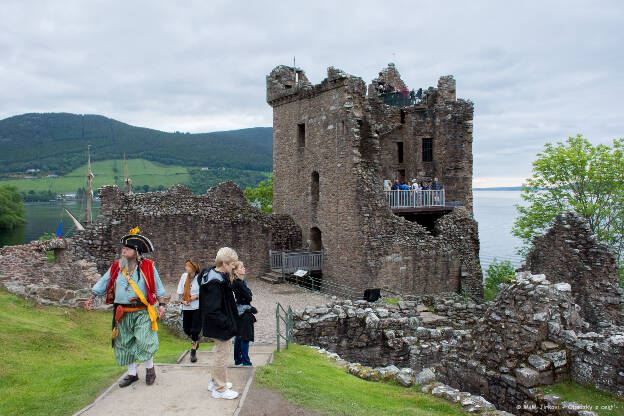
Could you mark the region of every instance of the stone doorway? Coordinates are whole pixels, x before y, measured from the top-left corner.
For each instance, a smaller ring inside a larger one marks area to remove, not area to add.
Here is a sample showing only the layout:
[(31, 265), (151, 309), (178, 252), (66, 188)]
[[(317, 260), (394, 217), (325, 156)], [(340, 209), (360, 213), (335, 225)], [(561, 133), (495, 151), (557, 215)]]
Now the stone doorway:
[(319, 251), (323, 248), (322, 239), (322, 234), (319, 228), (313, 226), (310, 230), (310, 251)]

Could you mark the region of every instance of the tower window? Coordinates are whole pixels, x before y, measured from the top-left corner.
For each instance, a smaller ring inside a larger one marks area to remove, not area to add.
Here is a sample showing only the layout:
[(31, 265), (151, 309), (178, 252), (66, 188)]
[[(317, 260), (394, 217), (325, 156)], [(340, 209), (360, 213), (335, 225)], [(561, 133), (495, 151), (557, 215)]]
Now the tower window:
[(318, 202), (319, 198), (319, 173), (315, 171), (311, 173), (311, 195), (312, 203), (316, 204)]
[(425, 162), (432, 162), (433, 160), (433, 139), (431, 138), (423, 138), (422, 141), (422, 161)]
[(403, 142), (397, 142), (397, 149), (398, 163), (403, 163), (404, 161), (404, 155), (403, 146)]

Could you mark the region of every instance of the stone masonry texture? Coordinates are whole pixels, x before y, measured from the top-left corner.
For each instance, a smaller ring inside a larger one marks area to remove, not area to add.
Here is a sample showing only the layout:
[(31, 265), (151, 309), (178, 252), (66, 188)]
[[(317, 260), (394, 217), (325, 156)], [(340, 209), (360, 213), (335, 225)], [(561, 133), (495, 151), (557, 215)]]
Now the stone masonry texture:
[(617, 266), (616, 255), (609, 247), (597, 241), (585, 219), (576, 213), (568, 212), (557, 216), (552, 227), (544, 234), (535, 238), (531, 250), (526, 257), (526, 268), (535, 274), (546, 274), (552, 282), (566, 282), (572, 285), (574, 300), (581, 308), (581, 314), (585, 320), (595, 325), (607, 326), (611, 324), (617, 324), (622, 317), (621, 299), (617, 293), (619, 283), (616, 272)]
[(99, 191), (102, 202), (98, 218), (82, 232), (76, 232), (73, 247), (76, 257), (95, 262), (100, 273), (104, 273), (113, 261), (119, 257), (121, 248), (119, 241), (132, 227), (139, 227), (142, 234), (149, 238), (155, 246), (155, 252), (147, 256), (154, 260), (162, 280), (167, 287), (175, 287), (184, 269), (185, 261), (190, 258), (206, 268), (212, 266), (219, 247), (229, 246), (236, 249), (241, 260), (245, 262), (248, 276), (253, 279), (264, 273), (269, 261), (269, 250), (298, 248), (301, 244), (301, 230), (290, 218), (279, 215), (266, 215), (248, 204), (241, 190), (232, 182), (227, 181), (213, 188), (203, 195), (195, 195), (186, 187), (177, 184), (166, 191), (128, 195), (114, 186), (103, 187)]
[[(274, 149), (273, 154), (274, 177), (273, 212), (290, 216), (301, 228), (304, 245), (314, 250), (324, 248), (326, 253), (322, 279), (349, 286), (357, 290), (378, 287), (406, 294), (423, 294), (462, 291), (477, 299), (482, 298), (481, 271), (478, 258), (479, 249), (478, 230), (472, 214), (472, 131), (473, 103), (455, 98), (455, 80), (451, 77), (442, 77), (437, 87), (425, 90), (422, 104), (403, 108), (383, 104), (374, 87), (379, 80), (373, 80), (367, 96), (364, 80), (331, 67), (327, 70), (327, 78), (317, 85), (311, 85), (301, 69), (279, 65), (267, 77), (267, 101), (273, 108)], [(383, 193), (383, 179), (395, 179), (402, 171), (407, 179), (430, 180), (437, 176), (445, 187), (446, 199), (462, 206), (436, 220), (434, 226), (429, 228), (393, 214)], [(397, 86), (405, 85), (393, 64), (382, 71), (382, 77)], [(433, 139), (433, 161), (422, 162), (422, 139)], [(397, 142), (403, 142), (404, 155), (403, 162), (397, 159)]]
[(548, 253), (550, 257), (560, 259), (559, 263), (551, 262), (546, 269), (552, 276), (525, 271), (517, 273), (514, 281), (500, 287), (500, 293), (494, 301), (479, 304), (455, 294), (431, 294), (420, 296), (405, 296), (396, 306), (377, 302), (337, 300), (319, 306), (296, 310), (294, 318), (294, 335), (297, 342), (321, 347), (338, 354), (348, 360), (372, 367), (394, 366), (411, 368), (415, 374), (428, 368), (432, 370), (436, 379), (451, 386), (483, 397), (501, 409), (520, 415), (568, 414), (588, 415), (578, 404), (565, 402), (553, 395), (545, 394), (541, 387), (568, 380), (591, 385), (624, 398), (624, 328), (621, 324), (624, 290), (613, 283), (617, 280), (612, 253), (594, 238), (583, 219), (576, 214), (566, 213), (558, 217), (549, 231), (534, 240), (528, 265), (535, 267), (539, 253)]

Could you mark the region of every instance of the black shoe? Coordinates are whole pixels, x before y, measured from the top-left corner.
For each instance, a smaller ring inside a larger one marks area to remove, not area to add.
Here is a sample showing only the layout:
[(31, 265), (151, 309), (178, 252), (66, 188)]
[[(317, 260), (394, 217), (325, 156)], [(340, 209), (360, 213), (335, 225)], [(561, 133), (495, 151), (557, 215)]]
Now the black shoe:
[(192, 349), (191, 348), (190, 358), (190, 362), (192, 362), (193, 363), (197, 361), (196, 352), (198, 350)]
[(146, 371), (146, 384), (148, 385), (152, 385), (154, 382), (156, 377), (155, 368), (153, 367), (151, 368), (147, 368)]
[(119, 386), (121, 388), (127, 387), (139, 379), (138, 375), (130, 375), (128, 374), (120, 381)]

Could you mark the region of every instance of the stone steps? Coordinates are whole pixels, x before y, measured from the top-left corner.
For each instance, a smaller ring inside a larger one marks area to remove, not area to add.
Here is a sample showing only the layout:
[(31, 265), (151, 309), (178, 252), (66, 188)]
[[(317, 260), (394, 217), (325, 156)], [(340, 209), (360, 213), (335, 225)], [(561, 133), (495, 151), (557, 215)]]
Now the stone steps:
[(269, 270), (259, 277), (259, 279), (272, 284), (277, 284), (282, 283), (282, 277), (281, 273), (271, 270)]

